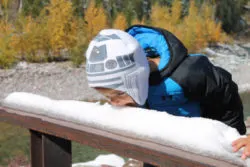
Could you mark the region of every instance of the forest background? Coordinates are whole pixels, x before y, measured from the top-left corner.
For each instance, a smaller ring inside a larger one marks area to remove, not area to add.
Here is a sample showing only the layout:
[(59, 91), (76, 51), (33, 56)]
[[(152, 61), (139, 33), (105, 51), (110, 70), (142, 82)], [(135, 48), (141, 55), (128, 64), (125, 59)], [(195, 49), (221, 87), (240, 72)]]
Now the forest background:
[(205, 47), (219, 43), (231, 43), (237, 34), (248, 31), (250, 26), (246, 23), (250, 20), (250, 16), (245, 14), (249, 0), (222, 0), (218, 1), (214, 0), (132, 0), (66, 0), (1, 0), (0, 9), (0, 68), (10, 68), (19, 61), (38, 62), (45, 62), (71, 60), (75, 66), (79, 66), (84, 60), (84, 52), (90, 40), (103, 28), (115, 28), (123, 30), (134, 24), (140, 24), (164, 28), (175, 34), (185, 45), (191, 52), (201, 51)]

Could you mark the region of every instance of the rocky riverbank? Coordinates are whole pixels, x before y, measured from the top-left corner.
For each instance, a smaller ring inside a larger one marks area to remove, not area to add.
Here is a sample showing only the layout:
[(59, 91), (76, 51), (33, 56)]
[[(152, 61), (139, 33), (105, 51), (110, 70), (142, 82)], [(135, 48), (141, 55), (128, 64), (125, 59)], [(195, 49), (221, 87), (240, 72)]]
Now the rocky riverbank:
[(233, 80), (238, 84), (240, 92), (246, 91), (250, 90), (250, 43), (249, 43), (242, 45), (237, 44), (233, 45), (226, 45), (220, 44), (214, 47), (204, 49), (205, 54), (208, 56), (212, 63), (225, 69), (232, 73)]
[[(102, 96), (92, 89), (88, 88), (85, 72), (85, 67), (77, 68), (72, 67), (71, 62), (51, 63), (45, 63), (41, 64), (21, 62), (11, 69), (5, 70), (0, 70), (0, 99), (2, 99), (12, 92), (18, 91), (29, 92), (46, 96), (56, 99), (91, 100), (97, 100), (103, 98)], [(216, 47), (210, 48), (205, 49), (204, 51), (208, 56), (211, 61), (215, 64), (221, 66), (231, 72), (234, 80), (239, 84), (239, 90), (242, 91), (250, 90), (250, 44), (243, 45), (245, 46), (235, 45), (231, 46), (227, 45), (220, 45)]]
[(0, 70), (0, 100), (9, 94), (9, 93), (17, 91), (29, 92), (46, 96), (56, 99), (72, 99), (76, 100), (93, 99), (99, 99), (103, 96), (100, 95), (92, 89), (88, 88), (87, 83), (84, 67), (80, 68), (73, 68), (70, 62), (54, 63), (43, 63), (43, 64), (20, 62), (15, 68), (7, 70)]

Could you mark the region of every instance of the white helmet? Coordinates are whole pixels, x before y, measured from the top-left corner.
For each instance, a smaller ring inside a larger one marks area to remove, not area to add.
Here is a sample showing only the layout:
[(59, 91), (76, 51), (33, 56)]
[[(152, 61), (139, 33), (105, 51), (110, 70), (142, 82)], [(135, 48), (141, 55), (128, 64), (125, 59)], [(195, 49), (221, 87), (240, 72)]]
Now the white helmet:
[(86, 64), (86, 68), (88, 83), (90, 87), (98, 87), (109, 88), (125, 92), (133, 98), (138, 105), (143, 105), (147, 99), (148, 93), (149, 71), (150, 73), (149, 65), (145, 54), (143, 49), (140, 45), (137, 40), (127, 33), (123, 31), (114, 29), (106, 29), (99, 32), (99, 33), (90, 43), (87, 50), (86, 55), (87, 60)]

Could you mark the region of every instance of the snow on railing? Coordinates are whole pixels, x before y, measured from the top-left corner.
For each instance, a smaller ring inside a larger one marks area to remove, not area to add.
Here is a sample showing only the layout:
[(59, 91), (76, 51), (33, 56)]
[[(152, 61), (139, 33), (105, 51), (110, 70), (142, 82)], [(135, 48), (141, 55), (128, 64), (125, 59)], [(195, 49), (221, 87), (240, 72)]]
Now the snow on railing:
[(71, 141), (74, 141), (123, 156), (132, 158), (158, 166), (224, 166), (246, 166), (250, 164), (249, 160), (244, 161), (240, 159), (241, 153), (233, 153), (231, 145), (232, 141), (240, 137), (236, 130), (220, 122), (202, 118), (193, 118), (179, 117), (170, 115), (165, 112), (160, 112), (138, 108), (126, 107), (113, 107), (107, 104), (103, 105), (94, 103), (64, 100), (58, 101), (32, 94), (26, 93), (12, 93), (4, 100), (0, 109), (0, 120), (23, 126), (31, 130), (31, 161), (32, 167), (67, 167), (71, 166)]

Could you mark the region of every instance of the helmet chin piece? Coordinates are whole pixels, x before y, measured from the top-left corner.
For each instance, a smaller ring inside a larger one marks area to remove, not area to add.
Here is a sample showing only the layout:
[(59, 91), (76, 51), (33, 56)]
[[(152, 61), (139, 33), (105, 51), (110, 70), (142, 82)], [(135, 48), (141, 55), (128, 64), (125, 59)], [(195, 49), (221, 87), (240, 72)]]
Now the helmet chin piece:
[(143, 84), (142, 82), (147, 82), (147, 78), (143, 78), (143, 75), (144, 69), (143, 69), (140, 68), (135, 71), (129, 74), (126, 74), (124, 78), (124, 82), (125, 92), (133, 98), (137, 104), (142, 105), (144, 104), (147, 98), (147, 94), (148, 86), (147, 84)]

